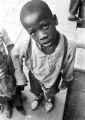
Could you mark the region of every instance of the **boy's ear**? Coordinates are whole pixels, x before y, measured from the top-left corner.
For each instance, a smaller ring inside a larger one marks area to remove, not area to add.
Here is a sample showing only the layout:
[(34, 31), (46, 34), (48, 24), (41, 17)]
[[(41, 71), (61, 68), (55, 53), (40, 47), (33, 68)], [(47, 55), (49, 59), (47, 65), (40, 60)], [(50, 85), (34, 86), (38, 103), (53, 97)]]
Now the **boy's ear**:
[(58, 20), (56, 15), (54, 13), (53, 18), (56, 26), (57, 24), (58, 26)]

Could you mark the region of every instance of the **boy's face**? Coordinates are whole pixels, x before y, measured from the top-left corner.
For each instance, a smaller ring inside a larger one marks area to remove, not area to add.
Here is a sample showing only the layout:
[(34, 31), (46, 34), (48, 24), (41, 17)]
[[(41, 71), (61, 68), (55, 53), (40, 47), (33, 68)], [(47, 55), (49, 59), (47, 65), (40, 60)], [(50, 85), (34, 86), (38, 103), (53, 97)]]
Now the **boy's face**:
[(41, 50), (47, 54), (51, 54), (54, 50), (54, 42), (56, 39), (56, 34), (55, 19), (54, 21), (53, 17), (48, 16), (48, 13), (37, 12), (37, 14), (35, 11), (35, 13), (28, 15), (30, 16), (25, 17), (24, 21), (23, 19), (23, 24), (26, 29), (30, 35), (36, 42), (39, 48), (40, 45)]

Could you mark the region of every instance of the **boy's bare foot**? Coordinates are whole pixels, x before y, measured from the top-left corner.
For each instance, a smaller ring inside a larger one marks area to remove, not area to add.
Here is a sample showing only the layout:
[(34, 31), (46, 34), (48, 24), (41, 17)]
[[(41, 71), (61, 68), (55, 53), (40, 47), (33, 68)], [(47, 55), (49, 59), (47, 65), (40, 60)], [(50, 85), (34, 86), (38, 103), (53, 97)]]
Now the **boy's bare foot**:
[(54, 105), (54, 97), (50, 98), (47, 98), (46, 105), (45, 104), (46, 112), (49, 112), (53, 109)]
[(36, 110), (39, 106), (41, 102), (44, 97), (45, 96), (39, 96), (41, 97), (36, 97), (31, 104), (31, 108), (32, 110)]

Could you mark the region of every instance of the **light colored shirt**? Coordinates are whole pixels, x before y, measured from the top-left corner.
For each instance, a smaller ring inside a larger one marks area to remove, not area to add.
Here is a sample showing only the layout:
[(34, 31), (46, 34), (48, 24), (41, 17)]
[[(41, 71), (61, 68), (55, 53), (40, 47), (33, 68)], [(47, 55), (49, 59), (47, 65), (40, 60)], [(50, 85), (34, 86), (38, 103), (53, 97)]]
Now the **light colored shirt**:
[[(58, 76), (61, 71), (63, 72), (63, 80), (70, 81), (73, 79), (73, 73), (75, 58), (76, 46), (77, 48), (79, 44), (74, 43), (76, 42), (70, 41), (69, 40), (67, 41), (68, 47), (67, 53), (64, 61), (64, 58), (63, 60), (65, 50), (64, 43), (64, 37), (61, 33), (59, 43), (55, 50), (53, 54), (48, 55), (44, 53), (37, 47), (36, 42), (32, 39), (26, 40), (28, 41), (23, 42), (24, 50), (23, 47), (19, 47), (19, 44), (16, 43), (16, 44), (12, 51), (12, 59), (15, 69), (15, 75), (17, 80), (17, 84), (25, 84), (24, 80), (26, 79), (22, 69), (23, 63), (22, 64), (22, 59), (23, 55), (25, 57), (25, 61), (27, 68), (31, 70), (36, 78), (41, 82), (42, 85), (43, 83), (46, 88), (50, 88), (55, 82), (57, 80)], [(20, 54), (21, 51), (23, 53), (22, 57), (20, 56), (21, 52)], [(25, 45), (27, 46), (24, 46)]]

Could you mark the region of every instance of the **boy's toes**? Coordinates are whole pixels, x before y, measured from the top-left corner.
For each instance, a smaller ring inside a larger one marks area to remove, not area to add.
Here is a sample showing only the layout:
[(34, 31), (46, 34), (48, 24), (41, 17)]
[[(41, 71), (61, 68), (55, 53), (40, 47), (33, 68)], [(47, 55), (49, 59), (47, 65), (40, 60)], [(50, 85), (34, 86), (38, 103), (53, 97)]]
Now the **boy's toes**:
[(54, 105), (54, 97), (49, 99), (48, 99), (45, 106), (46, 110), (46, 112), (49, 112), (53, 109)]
[(34, 100), (31, 104), (31, 108), (32, 110), (36, 110), (38, 108), (39, 104), (37, 100)]
[(31, 108), (32, 110), (36, 110), (39, 106), (44, 97), (43, 95), (41, 96), (39, 96), (35, 98), (31, 104)]

